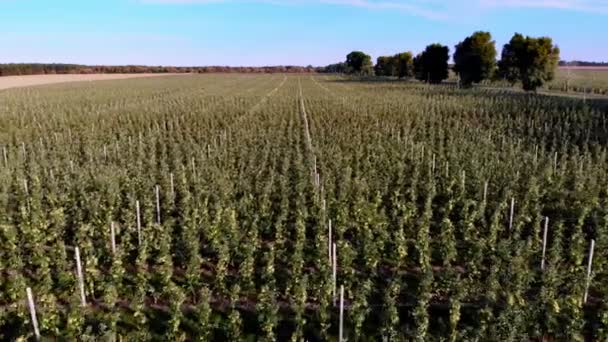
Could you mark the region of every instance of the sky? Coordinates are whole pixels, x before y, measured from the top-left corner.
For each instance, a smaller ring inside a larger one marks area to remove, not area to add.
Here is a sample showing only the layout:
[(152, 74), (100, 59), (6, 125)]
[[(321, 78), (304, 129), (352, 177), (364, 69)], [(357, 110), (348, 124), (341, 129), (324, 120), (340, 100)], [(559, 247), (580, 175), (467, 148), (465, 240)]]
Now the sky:
[(406, 51), (419, 52), (428, 44), (441, 43), (454, 49), (454, 45), (476, 30), (491, 31), (499, 51), (515, 32), (533, 36), (550, 36), (560, 48), (562, 60), (608, 61), (608, 0), (102, 0), (0, 0), (0, 63), (21, 62), (44, 62), (119, 65), (125, 64), (191, 66), (210, 65), (249, 66), (278, 65), (310, 65), (319, 66), (342, 61), (350, 51), (361, 50), (375, 57)]

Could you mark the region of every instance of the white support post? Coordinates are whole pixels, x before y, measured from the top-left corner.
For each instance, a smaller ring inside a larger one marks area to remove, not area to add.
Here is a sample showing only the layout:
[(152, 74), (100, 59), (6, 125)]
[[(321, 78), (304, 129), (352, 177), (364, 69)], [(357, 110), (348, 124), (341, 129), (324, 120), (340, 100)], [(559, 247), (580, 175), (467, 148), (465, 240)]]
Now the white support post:
[(115, 225), (113, 221), (112, 221), (110, 226), (110, 230), (111, 246), (112, 254), (115, 255), (116, 253), (116, 244), (115, 233)]
[(161, 218), (160, 199), (160, 187), (157, 185), (156, 185), (155, 190), (156, 204), (157, 218), (157, 222), (160, 226), (161, 222)]
[(141, 225), (140, 206), (140, 202), (138, 201), (136, 201), (136, 214), (137, 226), (138, 240), (138, 244), (141, 245)]
[(463, 170), (462, 173), (462, 188), (465, 189), (466, 183), (466, 170)]
[(8, 166), (8, 160), (6, 147), (3, 146), (3, 157), (5, 166)]
[(192, 168), (192, 173), (194, 178), (198, 177), (197, 176), (196, 171), (196, 167), (195, 158), (193, 157), (191, 158)]
[(543, 234), (542, 251), (541, 270), (543, 270), (544, 272), (545, 266), (545, 260), (546, 252), (547, 238), (548, 230), (549, 218), (547, 217), (545, 217), (544, 231)]
[(336, 297), (337, 277), (337, 258), (336, 253), (337, 255), (336, 249), (336, 245), (337, 244), (333, 243), (333, 248), (332, 252), (333, 256), (332, 265), (332, 274), (333, 298), (334, 306), (336, 303)]
[(339, 322), (339, 340), (340, 342), (344, 342), (344, 331), (343, 327), (344, 319), (344, 287), (345, 286), (341, 285), (340, 292), (340, 301)]
[(84, 308), (86, 305), (86, 298), (85, 294), (84, 281), (81, 261), (79, 247), (75, 247), (75, 257), (77, 269), (77, 274), (79, 286), (80, 295), (81, 299), (81, 304)]
[(489, 186), (488, 182), (487, 181), (484, 183), (483, 198), (483, 202), (486, 203), (487, 201), (488, 186)]
[(28, 305), (34, 331), (35, 338), (37, 341), (40, 340), (40, 334), (38, 324), (37, 316), (32, 291), (30, 287), (27, 287), (26, 292), (27, 293)]
[(432, 173), (434, 174), (436, 167), (436, 156), (433, 152), (432, 159)]
[(587, 303), (588, 297), (588, 293), (590, 285), (592, 266), (593, 256), (594, 254), (595, 240), (591, 240), (591, 243), (589, 253), (588, 264), (586, 280), (586, 283), (584, 297), (583, 303)]
[(28, 183), (27, 179), (24, 179), (24, 190), (26, 195), (29, 195), (29, 190)]
[(554, 157), (554, 172), (557, 172), (558, 155), (558, 152), (555, 152)]
[(509, 225), (509, 231), (513, 230), (512, 229), (513, 223), (514, 211), (515, 201), (513, 197), (511, 200), (510, 212)]
[(331, 218), (328, 222), (328, 255), (330, 266), (333, 267), (332, 248), (332, 223)]

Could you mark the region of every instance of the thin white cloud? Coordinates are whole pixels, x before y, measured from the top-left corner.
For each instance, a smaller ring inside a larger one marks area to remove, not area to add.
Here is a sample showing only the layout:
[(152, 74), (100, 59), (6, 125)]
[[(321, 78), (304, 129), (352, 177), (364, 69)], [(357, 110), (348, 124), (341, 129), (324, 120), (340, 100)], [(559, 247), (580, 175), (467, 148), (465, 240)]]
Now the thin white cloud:
[(365, 8), (375, 10), (393, 10), (416, 16), (419, 16), (437, 20), (446, 19), (448, 15), (443, 11), (439, 11), (427, 5), (433, 1), (413, 0), (406, 1), (400, 0), (389, 1), (385, 0), (142, 0), (140, 1), (145, 3), (168, 4), (208, 4), (217, 3), (238, 2), (243, 3), (247, 2), (252, 3), (266, 3), (278, 5), (305, 5), (324, 4), (336, 6)]
[(547, 8), (578, 11), (602, 13), (608, 13), (608, 0), (480, 0), (480, 5), (484, 7), (503, 7), (526, 8)]
[(392, 10), (436, 20), (450, 19), (452, 13), (456, 12), (460, 13), (465, 8), (471, 11), (496, 10), (502, 8), (542, 8), (588, 12), (608, 14), (608, 0), (459, 0), (353, 0), (139, 0), (145, 3), (170, 4), (204, 4), (232, 2), (268, 3), (278, 5), (300, 5), (323, 4), (339, 6), (365, 8), (375, 10)]

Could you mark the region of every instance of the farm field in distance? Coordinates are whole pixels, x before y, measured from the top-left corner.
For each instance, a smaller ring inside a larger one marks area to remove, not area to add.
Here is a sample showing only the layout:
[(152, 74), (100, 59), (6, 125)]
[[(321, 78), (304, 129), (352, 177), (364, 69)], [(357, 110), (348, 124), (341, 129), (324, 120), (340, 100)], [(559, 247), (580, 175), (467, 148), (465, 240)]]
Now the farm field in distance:
[(593, 94), (608, 95), (608, 67), (562, 67), (557, 70), (555, 79), (546, 85), (546, 89), (551, 90), (577, 92)]
[(135, 78), (152, 77), (165, 76), (168, 74), (153, 74), (149, 73), (131, 74), (125, 74), (116, 73), (112, 74), (56, 74), (38, 75), (16, 76), (4, 76), (0, 78), (0, 90), (12, 88), (34, 86), (50, 84), (71, 82), (92, 81)]
[(42, 337), (61, 340), (178, 341), (338, 341), (342, 287), (344, 337), (350, 341), (606, 341), (608, 335), (608, 114), (596, 102), (491, 89), (462, 89), (405, 82), (363, 81), (319, 74), (283, 75), (205, 74), (52, 85), (0, 90), (0, 340), (26, 340), (34, 337), (26, 289), (30, 286)]

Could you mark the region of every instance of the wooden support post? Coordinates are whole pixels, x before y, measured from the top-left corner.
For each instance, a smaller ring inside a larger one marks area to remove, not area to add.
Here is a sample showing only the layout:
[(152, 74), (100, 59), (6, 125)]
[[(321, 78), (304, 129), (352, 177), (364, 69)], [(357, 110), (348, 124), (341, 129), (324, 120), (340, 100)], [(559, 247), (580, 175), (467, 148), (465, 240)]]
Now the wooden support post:
[(589, 251), (588, 264), (586, 280), (586, 283), (584, 297), (583, 303), (587, 303), (588, 297), (588, 293), (590, 284), (592, 267), (593, 256), (594, 254), (595, 240), (591, 240), (590, 250)]
[(543, 270), (544, 272), (545, 266), (545, 260), (546, 252), (547, 238), (548, 230), (549, 218), (547, 217), (545, 217), (545, 221), (543, 234), (542, 251), (541, 270)]
[(30, 287), (27, 287), (26, 292), (27, 293), (28, 305), (34, 331), (35, 338), (37, 341), (40, 340), (40, 334), (38, 324), (37, 316), (32, 291)]
[(86, 300), (83, 274), (81, 261), (79, 247), (75, 247), (75, 257), (77, 269), (77, 274), (79, 286), (80, 295), (81, 299), (81, 304), (84, 308), (86, 305)]

